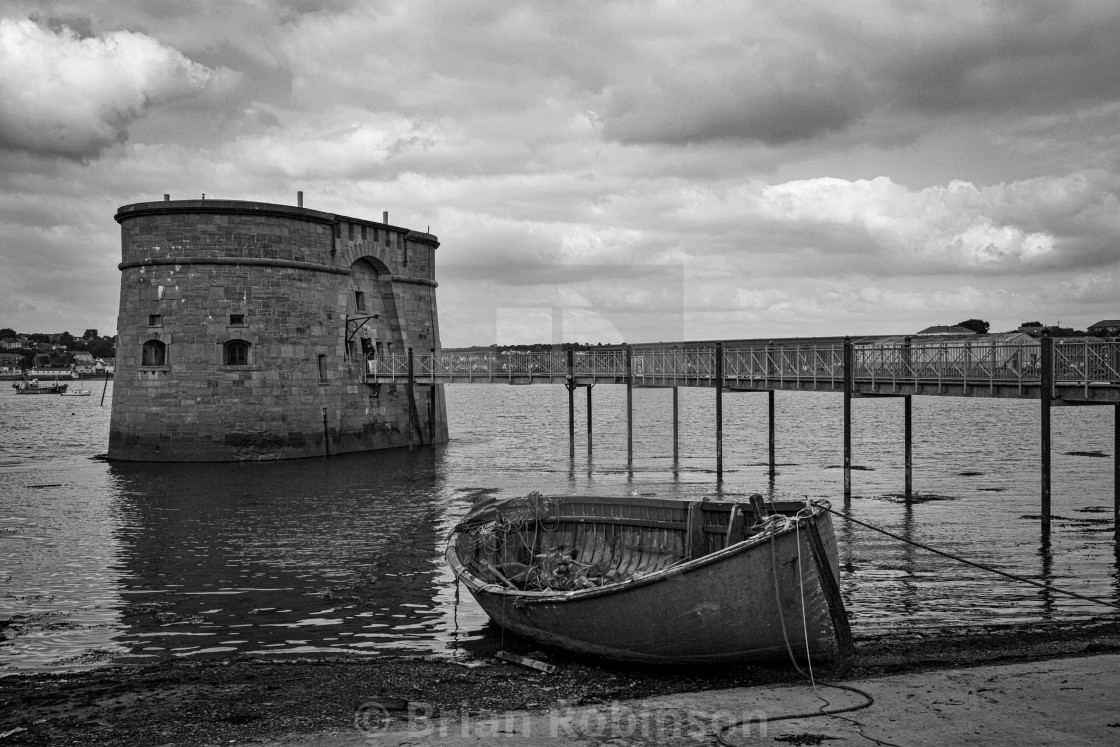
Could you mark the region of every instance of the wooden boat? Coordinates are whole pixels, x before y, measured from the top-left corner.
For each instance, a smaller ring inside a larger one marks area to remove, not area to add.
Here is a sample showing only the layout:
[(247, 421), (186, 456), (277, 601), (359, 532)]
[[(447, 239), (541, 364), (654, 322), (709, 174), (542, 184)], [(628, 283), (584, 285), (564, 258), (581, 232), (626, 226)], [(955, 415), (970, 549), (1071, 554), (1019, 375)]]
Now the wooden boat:
[(12, 386), (16, 389), (16, 394), (61, 394), (67, 391), (68, 385), (57, 381), (49, 382), (41, 382), (35, 378), (34, 380), (14, 382)]
[(92, 392), (87, 389), (77, 390), (66, 391), (60, 392), (61, 396), (90, 396)]
[(851, 636), (839, 591), (837, 548), (826, 501), (764, 503), (757, 494), (747, 503), (707, 501), (692, 502), (644, 497), (544, 497), (532, 492), (528, 497), (480, 505), (451, 531), (445, 556), (453, 572), (496, 624), (534, 642), (580, 654), (632, 662), (659, 663), (725, 662), (786, 657), (791, 648), (798, 656), (837, 660), (843, 668), (851, 648)]

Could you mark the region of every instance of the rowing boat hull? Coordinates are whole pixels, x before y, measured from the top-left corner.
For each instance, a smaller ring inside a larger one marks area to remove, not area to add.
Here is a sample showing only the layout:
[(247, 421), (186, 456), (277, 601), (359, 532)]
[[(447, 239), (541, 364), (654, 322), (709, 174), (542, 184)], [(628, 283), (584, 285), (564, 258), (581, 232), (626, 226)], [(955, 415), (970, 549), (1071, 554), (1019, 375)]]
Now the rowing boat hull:
[(786, 656), (789, 649), (818, 658), (831, 658), (837, 649), (827, 601), (812, 553), (812, 544), (806, 521), (816, 524), (831, 569), (837, 569), (837, 552), (830, 517), (822, 510), (779, 531), (763, 533), (695, 558), (598, 588), (564, 592), (519, 591), (475, 576), (463, 562), (464, 543), (450, 543), (447, 556), (452, 569), (495, 623), (534, 642), (579, 654), (632, 662), (655, 663), (733, 662)]

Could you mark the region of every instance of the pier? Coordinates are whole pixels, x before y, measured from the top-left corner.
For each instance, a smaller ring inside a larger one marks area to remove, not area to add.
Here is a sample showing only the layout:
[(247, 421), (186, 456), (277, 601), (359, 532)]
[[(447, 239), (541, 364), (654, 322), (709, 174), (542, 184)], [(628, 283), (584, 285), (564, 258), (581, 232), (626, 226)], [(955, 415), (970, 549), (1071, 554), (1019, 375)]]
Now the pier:
[(403, 384), (410, 388), (451, 383), (526, 385), (540, 383), (564, 384), (568, 390), (569, 443), (574, 457), (576, 390), (585, 387), (588, 436), (592, 433), (592, 388), (599, 384), (627, 386), (627, 462), (633, 461), (633, 387), (673, 388), (673, 453), (678, 456), (678, 387), (705, 387), (715, 390), (715, 451), (717, 479), (722, 479), (723, 452), (722, 396), (726, 393), (767, 393), (769, 400), (769, 471), (775, 473), (775, 392), (833, 392), (844, 396), (844, 498), (851, 498), (852, 434), (852, 402), (859, 398), (894, 397), (902, 399), (904, 424), (905, 496), (912, 493), (912, 432), (911, 399), (913, 395), (1031, 399), (1040, 401), (1040, 496), (1042, 530), (1050, 532), (1050, 409), (1057, 406), (1111, 406), (1114, 410), (1114, 526), (1120, 529), (1120, 341), (1097, 338), (1032, 338), (1020, 334), (1000, 335), (833, 338), (803, 338), (788, 340), (739, 340), (584, 347), (567, 345), (540, 352), (500, 351), (434, 351), (383, 356), (367, 360), (363, 378), (366, 385)]

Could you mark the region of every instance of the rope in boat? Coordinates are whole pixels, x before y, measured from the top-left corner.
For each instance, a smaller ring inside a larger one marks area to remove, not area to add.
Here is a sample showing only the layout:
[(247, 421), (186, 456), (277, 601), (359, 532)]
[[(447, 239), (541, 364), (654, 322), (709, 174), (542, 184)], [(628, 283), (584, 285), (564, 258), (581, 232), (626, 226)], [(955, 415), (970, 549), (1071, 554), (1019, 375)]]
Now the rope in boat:
[(1086, 601), (1111, 607), (1115, 609), (1120, 608), (1120, 604), (1113, 601), (1085, 595), (1031, 579), (1021, 575), (1001, 570), (988, 565), (967, 559), (962, 557), (901, 536), (876, 526), (845, 515), (823, 504), (814, 502), (813, 504), (841, 518), (885, 535), (900, 541), (967, 565), (1017, 581), (1032, 585), (1045, 590), (1062, 594)]

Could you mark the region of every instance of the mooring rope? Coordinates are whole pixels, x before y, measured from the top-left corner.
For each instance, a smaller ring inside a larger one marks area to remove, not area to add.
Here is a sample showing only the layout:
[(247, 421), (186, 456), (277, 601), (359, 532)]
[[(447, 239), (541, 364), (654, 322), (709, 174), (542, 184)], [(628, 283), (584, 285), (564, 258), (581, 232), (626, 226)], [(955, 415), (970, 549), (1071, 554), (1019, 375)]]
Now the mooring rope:
[[(797, 661), (789, 641), (782, 608), (777, 568), (777, 560), (774, 540), (778, 530), (770, 534), (771, 574), (780, 625), (786, 650), (795, 669), (802, 677), (810, 681), (814, 693), (824, 704), (818, 710), (774, 716), (767, 716), (766, 723), (785, 720), (803, 719), (825, 716), (834, 717), (855, 725), (861, 736), (877, 744), (892, 747), (899, 747), (891, 743), (879, 740), (863, 733), (862, 724), (839, 714), (862, 710), (874, 704), (874, 697), (869, 693), (854, 686), (844, 685), (814, 678), (812, 674), (806, 674)], [(817, 691), (817, 683), (823, 686), (855, 693), (863, 697), (865, 702), (832, 710), (824, 710), (832, 704)], [(725, 733), (744, 724), (749, 725), (752, 719), (748, 718), (721, 727), (715, 734), (717, 741), (726, 747), (737, 747), (723, 739)], [(802, 513), (798, 512), (794, 519), (798, 550), (798, 573), (801, 574), (801, 563), (799, 529)], [(804, 598), (802, 589), (802, 611), (803, 625), (806, 635), (806, 656), (810, 657), (804, 611)], [(811, 659), (809, 663), (811, 673)]]
[(1111, 607), (1115, 609), (1120, 609), (1120, 604), (1109, 600), (1089, 596), (1070, 591), (1017, 574), (1000, 570), (991, 566), (962, 557), (901, 536), (871, 524), (847, 516), (824, 504), (814, 502), (815, 505), (841, 518), (885, 535), (900, 541), (967, 565), (1050, 591), (1098, 604)]

